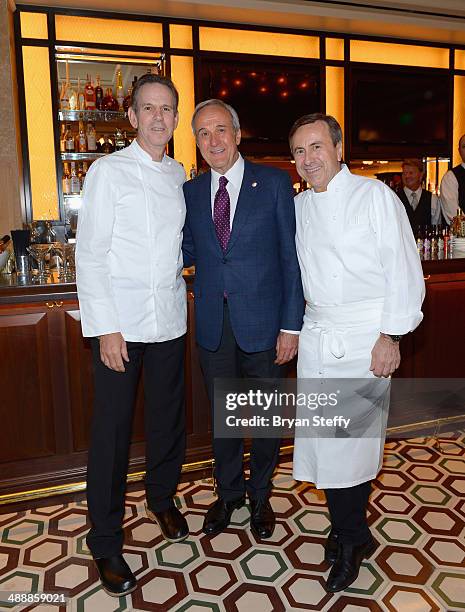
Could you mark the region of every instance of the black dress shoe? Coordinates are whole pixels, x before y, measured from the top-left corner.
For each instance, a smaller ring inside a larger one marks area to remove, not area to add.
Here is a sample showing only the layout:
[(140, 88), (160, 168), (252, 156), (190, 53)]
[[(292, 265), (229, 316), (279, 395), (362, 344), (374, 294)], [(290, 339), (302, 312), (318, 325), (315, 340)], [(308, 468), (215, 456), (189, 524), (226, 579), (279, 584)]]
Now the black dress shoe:
[(146, 504), (146, 513), (149, 518), (158, 524), (164, 539), (170, 542), (179, 542), (185, 539), (189, 533), (187, 522), (186, 520), (177, 507), (173, 506), (164, 511), (158, 512), (152, 511)]
[(324, 558), (327, 563), (332, 565), (336, 561), (337, 557), (338, 549), (338, 534), (331, 530), (327, 539), (325, 546), (325, 553)]
[(266, 539), (271, 537), (274, 531), (275, 525), (275, 517), (274, 512), (268, 499), (262, 500), (251, 500), (251, 518), (250, 522), (251, 526), (251, 530), (257, 539)]
[(219, 533), (228, 527), (234, 509), (242, 507), (246, 501), (244, 497), (229, 501), (225, 501), (223, 498), (219, 497), (210, 507), (207, 512), (204, 521), (203, 528), (203, 532), (210, 535)]
[(376, 550), (376, 541), (371, 537), (364, 544), (358, 545), (339, 543), (337, 558), (329, 574), (325, 587), (327, 592), (338, 592), (346, 589), (357, 579), (359, 572), (361, 563), (364, 558), (368, 558)]
[(123, 596), (130, 593), (136, 589), (137, 585), (137, 581), (128, 565), (121, 554), (106, 558), (99, 558), (94, 560), (104, 589), (109, 596), (118, 597)]

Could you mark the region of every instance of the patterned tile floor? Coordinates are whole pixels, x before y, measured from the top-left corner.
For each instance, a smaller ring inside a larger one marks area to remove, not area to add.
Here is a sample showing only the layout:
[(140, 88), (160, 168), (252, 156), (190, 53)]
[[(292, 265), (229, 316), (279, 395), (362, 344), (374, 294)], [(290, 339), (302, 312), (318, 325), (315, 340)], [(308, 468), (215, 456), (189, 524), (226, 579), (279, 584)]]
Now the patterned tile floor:
[(9, 608), (6, 601), (0, 601), (0, 609), (85, 612), (136, 611), (142, 610), (203, 612), (207, 611), (272, 612), (297, 610), (426, 612), (465, 610), (465, 431), (440, 438), (440, 447), (431, 439), (396, 440), (386, 443), (384, 467), (375, 485), (369, 508), (371, 530), (380, 544), (373, 557), (363, 564), (359, 578), (346, 593), (331, 595), (324, 591), (323, 582), (328, 570), (323, 560), (323, 544), (330, 527), (323, 494), (310, 485), (293, 481), (291, 462), (281, 464), (275, 475), (272, 504), (277, 515), (277, 528), (271, 541), (257, 543), (249, 530), (249, 508), (234, 511), (232, 525), (225, 533), (212, 537), (203, 536), (201, 528), (205, 508), (213, 501), (212, 484), (208, 480), (182, 484), (176, 501), (187, 517), (191, 534), (183, 543), (170, 544), (163, 541), (158, 527), (145, 517), (143, 492), (128, 494), (125, 521), (126, 539), (125, 556), (138, 578), (139, 587), (132, 595), (118, 599), (109, 598), (102, 590), (85, 544), (86, 510), (84, 502), (37, 508), (32, 511), (0, 515), (0, 591), (60, 591), (70, 596), (67, 606), (19, 606)]

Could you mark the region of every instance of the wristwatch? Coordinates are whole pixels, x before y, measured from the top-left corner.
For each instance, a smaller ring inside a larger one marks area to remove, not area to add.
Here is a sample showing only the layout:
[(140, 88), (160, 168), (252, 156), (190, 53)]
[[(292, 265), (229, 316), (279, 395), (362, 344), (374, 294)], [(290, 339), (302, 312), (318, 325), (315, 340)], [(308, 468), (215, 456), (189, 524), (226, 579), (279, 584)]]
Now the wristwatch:
[(394, 342), (398, 343), (402, 339), (402, 335), (395, 335), (387, 334), (391, 339)]

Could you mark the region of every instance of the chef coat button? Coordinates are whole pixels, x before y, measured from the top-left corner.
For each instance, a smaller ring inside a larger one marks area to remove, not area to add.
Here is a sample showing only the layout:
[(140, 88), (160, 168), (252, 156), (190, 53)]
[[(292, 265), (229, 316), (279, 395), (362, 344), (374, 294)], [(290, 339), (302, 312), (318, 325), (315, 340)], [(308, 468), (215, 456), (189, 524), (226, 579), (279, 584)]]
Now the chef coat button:
[(337, 274), (333, 274), (333, 278), (337, 278), (339, 276)]
[(336, 215), (335, 217), (334, 215), (332, 218), (333, 221), (336, 221), (337, 219)]
[(332, 245), (332, 248), (334, 251), (337, 250), (336, 247), (336, 245)]
[(180, 209), (179, 207), (178, 212), (180, 212), (181, 214), (182, 210), (181, 207)]
[(174, 288), (173, 285), (170, 285), (170, 289), (172, 290)]

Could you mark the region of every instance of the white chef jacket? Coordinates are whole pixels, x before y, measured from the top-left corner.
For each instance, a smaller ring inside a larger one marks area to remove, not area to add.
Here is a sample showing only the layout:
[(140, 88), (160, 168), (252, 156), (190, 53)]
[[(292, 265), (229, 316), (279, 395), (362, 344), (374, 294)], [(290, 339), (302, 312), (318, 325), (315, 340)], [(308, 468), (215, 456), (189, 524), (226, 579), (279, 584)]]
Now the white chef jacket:
[[(440, 197), (442, 213), (447, 223), (450, 225), (452, 218), (456, 216), (459, 207), (458, 186), (457, 180), (452, 170), (448, 170), (442, 178), (440, 188)], [(462, 167), (465, 168), (465, 163), (461, 163)]]
[[(380, 181), (351, 174), (344, 164), (341, 169), (330, 182), (326, 191), (317, 193), (310, 189), (297, 195), (295, 199), (296, 213), (296, 242), (306, 302), (316, 305), (336, 305), (354, 303), (369, 300), (383, 300), (380, 331), (389, 334), (405, 334), (415, 329), (421, 321), (423, 316), (420, 309), (425, 289), (421, 265), (413, 236), (404, 206), (394, 192)], [(319, 231), (312, 231), (312, 240), (308, 240), (310, 227)]]
[(135, 342), (161, 342), (176, 338), (186, 333), (186, 289), (182, 275), (183, 263), (181, 248), (183, 228), (186, 210), (182, 187), (185, 177), (184, 170), (179, 163), (165, 155), (161, 162), (155, 162), (134, 139), (129, 147), (95, 161), (87, 173), (83, 194), (83, 204), (79, 213), (76, 252), (77, 285), (83, 335), (87, 338), (121, 331), (125, 340)]
[[(298, 378), (328, 378), (351, 379), (356, 385), (358, 379), (375, 377), (370, 370), (371, 351), (380, 333), (403, 334), (415, 329), (422, 319), (420, 308), (424, 295), (424, 283), (421, 265), (405, 208), (394, 192), (381, 182), (354, 175), (344, 166), (330, 182), (326, 192), (316, 193), (309, 189), (295, 197), (297, 226), (296, 243), (307, 307), (300, 339), (297, 370)], [(376, 437), (320, 438), (318, 434), (295, 438), (293, 474), (295, 479), (313, 482), (317, 488), (348, 488), (373, 479), (381, 468), (389, 397), (389, 386), (377, 399), (377, 406), (383, 407), (379, 415), (379, 431)], [(361, 422), (372, 411), (373, 403), (355, 405)], [(350, 390), (346, 396), (340, 396), (342, 415), (346, 401), (354, 401)], [(303, 408), (297, 416), (308, 416)]]

